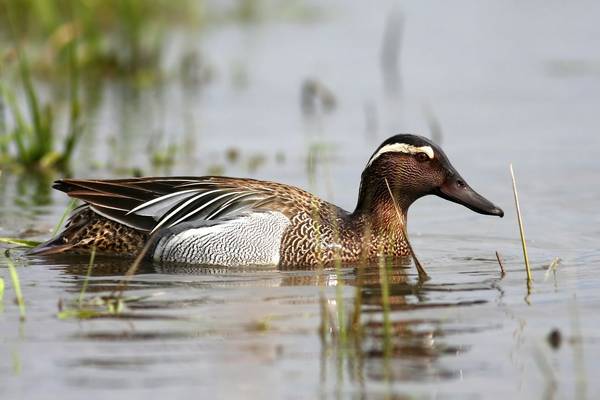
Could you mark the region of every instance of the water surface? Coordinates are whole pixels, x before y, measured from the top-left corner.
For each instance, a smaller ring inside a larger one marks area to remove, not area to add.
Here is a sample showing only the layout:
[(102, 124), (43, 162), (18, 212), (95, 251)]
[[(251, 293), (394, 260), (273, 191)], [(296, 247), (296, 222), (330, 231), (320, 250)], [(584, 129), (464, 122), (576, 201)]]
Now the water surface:
[[(594, 378), (600, 354), (600, 308), (598, 181), (600, 73), (597, 53), (600, 7), (596, 2), (412, 2), (383, 2), (376, 7), (338, 2), (324, 9), (316, 22), (276, 22), (244, 26), (226, 26), (196, 33), (196, 40), (173, 34), (173, 48), (190, 40), (217, 73), (212, 83), (193, 88), (176, 81), (159, 88), (132, 91), (123, 82), (106, 85), (97, 111), (88, 117), (88, 132), (75, 162), (77, 176), (122, 176), (139, 167), (144, 173), (205, 174), (214, 171), (294, 184), (310, 190), (347, 209), (353, 209), (362, 168), (376, 146), (387, 137), (400, 131), (436, 135), (454, 165), (472, 186), (507, 211), (504, 219), (482, 216), (434, 197), (420, 200), (409, 211), (409, 229), (413, 246), (433, 279), (421, 283), (411, 265), (395, 265), (389, 277), (389, 315), (386, 323), (378, 265), (319, 271), (176, 269), (146, 264), (131, 280), (124, 295), (143, 299), (127, 303), (120, 316), (84, 320), (58, 318), (59, 308), (68, 309), (79, 296), (87, 269), (87, 259), (18, 259), (18, 270), (27, 306), (27, 319), (20, 324), (5, 260), (0, 262), (7, 289), (0, 316), (0, 397), (5, 398), (131, 398), (175, 396), (222, 398), (591, 398), (600, 387)], [(68, 200), (48, 190), (52, 177), (37, 180), (3, 173), (0, 185), (0, 236), (48, 237)], [(131, 261), (97, 258), (89, 280), (86, 299), (109, 295), (121, 281)], [(532, 290), (527, 290), (508, 171), (509, 162), (515, 163), (534, 276)], [(400, 62), (394, 78), (382, 73), (381, 54), (383, 31), (402, 20)], [(302, 110), (301, 91), (307, 79), (317, 79), (335, 95), (335, 109)], [(178, 162), (166, 170), (152, 169), (148, 159), (148, 142), (179, 145)], [(557, 328), (562, 343), (554, 350), (546, 338)], [(355, 318), (357, 330), (340, 330), (340, 322)], [(501, 275), (494, 251), (503, 255), (507, 274)], [(555, 257), (562, 259), (554, 275), (545, 270)], [(433, 120), (441, 126), (441, 134), (430, 131)], [(389, 90), (391, 79), (396, 79), (397, 91)], [(315, 168), (307, 166), (307, 159), (317, 159)]]

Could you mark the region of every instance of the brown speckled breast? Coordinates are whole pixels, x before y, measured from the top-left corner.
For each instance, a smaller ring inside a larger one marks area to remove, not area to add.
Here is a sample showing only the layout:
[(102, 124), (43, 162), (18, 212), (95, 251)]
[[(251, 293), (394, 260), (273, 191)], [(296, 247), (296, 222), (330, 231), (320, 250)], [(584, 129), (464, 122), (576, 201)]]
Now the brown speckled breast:
[(363, 260), (375, 260), (382, 254), (390, 256), (403, 256), (410, 255), (409, 246), (405, 239), (401, 228), (394, 230), (386, 230), (374, 228), (367, 217), (351, 218), (350, 214), (332, 205), (322, 202), (320, 212), (310, 214), (304, 211), (294, 214), (291, 218), (291, 225), (283, 235), (280, 253), (280, 266), (285, 268), (308, 266), (329, 266), (339, 260), (343, 263), (354, 263)]
[(90, 251), (94, 247), (98, 253), (103, 253), (131, 256), (135, 256), (144, 246), (148, 238), (146, 233), (130, 228), (124, 225), (108, 219), (97, 214), (88, 208), (83, 208), (82, 210), (73, 215), (65, 230), (61, 236), (62, 243), (71, 247), (71, 251), (85, 253)]

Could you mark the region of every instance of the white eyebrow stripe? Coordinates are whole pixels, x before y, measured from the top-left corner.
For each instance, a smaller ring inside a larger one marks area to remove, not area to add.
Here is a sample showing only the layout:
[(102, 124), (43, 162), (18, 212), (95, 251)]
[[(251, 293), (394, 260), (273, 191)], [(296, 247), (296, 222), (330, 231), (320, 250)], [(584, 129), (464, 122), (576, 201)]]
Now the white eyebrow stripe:
[(394, 152), (399, 152), (403, 153), (410, 154), (424, 153), (428, 155), (430, 159), (434, 159), (434, 152), (431, 146), (423, 146), (419, 147), (411, 145), (404, 143), (396, 143), (383, 146), (368, 162), (367, 167), (368, 167), (380, 156), (385, 153)]

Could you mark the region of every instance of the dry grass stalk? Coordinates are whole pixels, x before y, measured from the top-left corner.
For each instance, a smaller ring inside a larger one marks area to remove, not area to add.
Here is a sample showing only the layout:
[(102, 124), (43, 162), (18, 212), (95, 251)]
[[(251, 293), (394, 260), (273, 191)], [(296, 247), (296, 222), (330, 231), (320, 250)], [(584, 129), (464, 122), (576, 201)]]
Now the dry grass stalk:
[(140, 252), (136, 257), (132, 264), (126, 272), (122, 281), (118, 284), (111, 297), (122, 297), (123, 293), (126, 289), (131, 278), (135, 275), (148, 252), (150, 248), (154, 242), (151, 237), (147, 242)]
[(510, 171), (512, 180), (513, 190), (516, 208), (518, 220), (520, 234), (523, 252), (525, 264), (527, 275), (527, 280), (529, 284), (532, 280), (532, 277), (527, 250), (523, 224), (518, 195), (514, 173), (512, 163), (510, 165)]
[(400, 223), (404, 237), (418, 272), (420, 280), (428, 280), (429, 277), (426, 271), (416, 256), (408, 237), (406, 226), (404, 219), (393, 196), (392, 191), (386, 178), (385, 181), (386, 185), (394, 206), (395, 211)]
[(503, 263), (502, 258), (499, 253), (500, 252), (496, 251), (495, 254), (501, 270), (501, 273), (504, 277), (505, 273), (505, 269)]

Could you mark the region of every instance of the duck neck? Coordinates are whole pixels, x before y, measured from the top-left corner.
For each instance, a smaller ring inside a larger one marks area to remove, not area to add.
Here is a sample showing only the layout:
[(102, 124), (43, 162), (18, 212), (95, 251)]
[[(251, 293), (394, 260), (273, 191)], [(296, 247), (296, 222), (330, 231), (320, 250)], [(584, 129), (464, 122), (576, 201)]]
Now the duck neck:
[(388, 186), (385, 181), (374, 182), (368, 185), (364, 183), (364, 175), (360, 187), (357, 205), (352, 215), (355, 218), (367, 222), (371, 231), (376, 234), (390, 234), (394, 236), (403, 231), (406, 225), (408, 208), (412, 202), (398, 193), (394, 193), (392, 198), (391, 190)]

